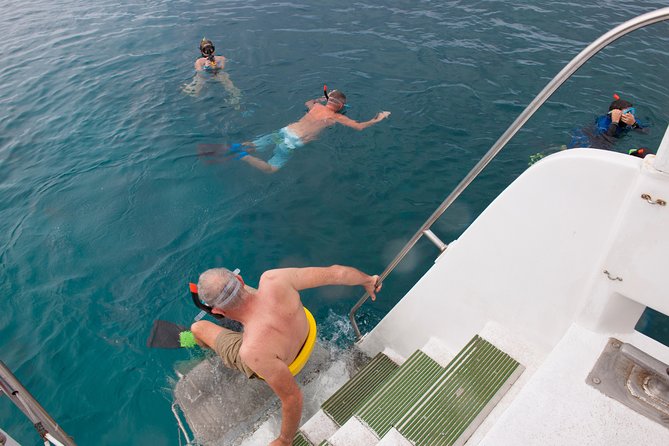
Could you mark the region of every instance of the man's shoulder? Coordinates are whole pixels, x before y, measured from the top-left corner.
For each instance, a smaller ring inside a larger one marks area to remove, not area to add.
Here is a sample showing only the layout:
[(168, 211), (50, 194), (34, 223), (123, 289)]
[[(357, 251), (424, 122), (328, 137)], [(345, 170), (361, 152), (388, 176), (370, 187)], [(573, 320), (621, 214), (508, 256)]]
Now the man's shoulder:
[(317, 116), (319, 118), (325, 118), (338, 119), (339, 114), (333, 111), (325, 105), (317, 103), (309, 110), (308, 114)]
[(290, 281), (290, 272), (293, 268), (281, 268), (279, 269), (274, 269), (265, 271), (261, 276), (259, 282), (259, 290), (261, 285), (273, 285), (289, 283)]

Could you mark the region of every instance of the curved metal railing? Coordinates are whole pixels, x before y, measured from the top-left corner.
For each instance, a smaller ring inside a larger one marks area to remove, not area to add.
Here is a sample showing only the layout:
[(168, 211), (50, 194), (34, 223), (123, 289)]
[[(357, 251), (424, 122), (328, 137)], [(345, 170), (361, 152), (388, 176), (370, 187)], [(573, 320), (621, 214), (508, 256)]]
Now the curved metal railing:
[(44, 441), (44, 445), (67, 446), (77, 446), (72, 438), (68, 436), (45, 410), (23, 386), (4, 363), (0, 360), (0, 397), (4, 394), (21, 410), (30, 421)]
[[(566, 65), (546, 86), (523, 111), (480, 160), (461, 181), (405, 245), (400, 252), (386, 268), (380, 276), (380, 280), (384, 280), (393, 270), (424, 234), (443, 252), (447, 246), (429, 229), (433, 224), (470, 184), (539, 108), (566, 80), (586, 62), (602, 49), (621, 37), (640, 28), (665, 20), (669, 20), (669, 7), (641, 15), (618, 26), (603, 35), (583, 50)], [(369, 296), (366, 292), (352, 308), (348, 315), (358, 340), (362, 337), (355, 318), (356, 313)]]

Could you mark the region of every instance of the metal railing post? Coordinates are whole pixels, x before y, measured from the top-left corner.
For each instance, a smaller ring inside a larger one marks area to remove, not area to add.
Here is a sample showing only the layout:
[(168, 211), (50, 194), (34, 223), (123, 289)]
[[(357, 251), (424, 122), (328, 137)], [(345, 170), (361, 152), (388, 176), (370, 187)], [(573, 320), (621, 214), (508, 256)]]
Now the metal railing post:
[(46, 436), (51, 436), (50, 441), (56, 440), (65, 446), (77, 446), (72, 438), (65, 433), (44, 409), (23, 386), (3, 362), (0, 360), (0, 389), (24, 414), (33, 424), (43, 439), (47, 439)]

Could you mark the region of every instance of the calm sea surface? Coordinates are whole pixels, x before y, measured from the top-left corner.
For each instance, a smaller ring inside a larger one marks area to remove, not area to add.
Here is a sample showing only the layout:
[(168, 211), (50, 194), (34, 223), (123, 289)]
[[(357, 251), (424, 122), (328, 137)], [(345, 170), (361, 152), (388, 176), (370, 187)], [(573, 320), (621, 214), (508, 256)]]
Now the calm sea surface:
[[(252, 285), (264, 270), (280, 266), (350, 264), (369, 272), (380, 272), (410, 236), (539, 91), (580, 50), (616, 24), (664, 5), (661, 1), (620, 2), (422, 1), (355, 2), (327, 0), (302, 2), (232, 1), (4, 1), (0, 1), (0, 292), (0, 356), (79, 445), (176, 445), (178, 432), (170, 409), (175, 363), (192, 358), (190, 352), (149, 350), (144, 344), (155, 318), (188, 323), (197, 312), (188, 299), (187, 283), (210, 266), (238, 267)], [(623, 38), (591, 61), (551, 99), (434, 228), (446, 242), (455, 238), (496, 195), (526, 168), (530, 154), (569, 142), (569, 133), (606, 109), (614, 91), (635, 103), (640, 116), (652, 126), (650, 135), (623, 140), (617, 150), (640, 144), (657, 147), (669, 118), (669, 24), (659, 24)], [(207, 164), (196, 155), (198, 143), (232, 143), (275, 130), (303, 115), (305, 101), (320, 95), (324, 83), (347, 93), (352, 119), (367, 120), (383, 109), (393, 112), (391, 118), (362, 132), (342, 127), (326, 130), (319, 140), (301, 148), (279, 173), (268, 177), (243, 163)], [(240, 110), (230, 106), (222, 85), (210, 81), (197, 99), (183, 94), (179, 86), (190, 81), (201, 37), (213, 39), (218, 52), (229, 59), (226, 70), (242, 94)], [(305, 292), (304, 300), (319, 320), (322, 336), (345, 345), (353, 339), (344, 317), (362, 290), (336, 288)], [(363, 319), (376, 322), (433, 261), (436, 249), (424, 242), (388, 282), (376, 305), (363, 307)], [(0, 400), (0, 426), (25, 445), (40, 444), (30, 424), (6, 399)]]

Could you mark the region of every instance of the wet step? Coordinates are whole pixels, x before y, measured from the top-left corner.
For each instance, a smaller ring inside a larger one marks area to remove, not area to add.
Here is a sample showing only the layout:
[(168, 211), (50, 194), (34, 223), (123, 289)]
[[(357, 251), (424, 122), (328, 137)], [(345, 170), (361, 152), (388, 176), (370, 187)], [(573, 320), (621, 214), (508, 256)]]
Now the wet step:
[[(362, 370), (322, 405), (322, 409), (302, 427), (305, 439), (311, 439), (311, 444), (322, 446), (442, 446), (463, 445), (518, 378), (524, 369), (518, 362), (486, 340), (477, 335), (448, 363), (441, 357), (442, 366), (422, 350), (415, 351), (400, 367), (386, 356), (379, 354)], [(430, 349), (426, 351), (438, 351), (444, 349), (442, 345)]]
[(344, 424), (362, 404), (369, 397), (380, 387), (399, 366), (384, 354), (379, 353), (359, 372), (349, 381), (322, 404), (321, 408), (328, 416), (340, 426)]
[(302, 433), (298, 431), (292, 442), (292, 446), (313, 446), (311, 442), (310, 443)]
[[(304, 434), (298, 431), (292, 443), (292, 446), (313, 446), (311, 442), (304, 436)], [(323, 440), (322, 442), (317, 445), (319, 446), (332, 446), (327, 440)]]
[(379, 438), (383, 437), (398, 421), (404, 417), (429, 388), (430, 389), (445, 370), (437, 362), (418, 349), (399, 367), (355, 413), (356, 417), (369, 427)]
[(395, 425), (398, 431), (415, 445), (444, 446), (463, 445), (517, 379), (524, 369), (517, 361), (479, 336), (475, 336), (447, 367), (441, 376), (419, 401), (406, 411)]

